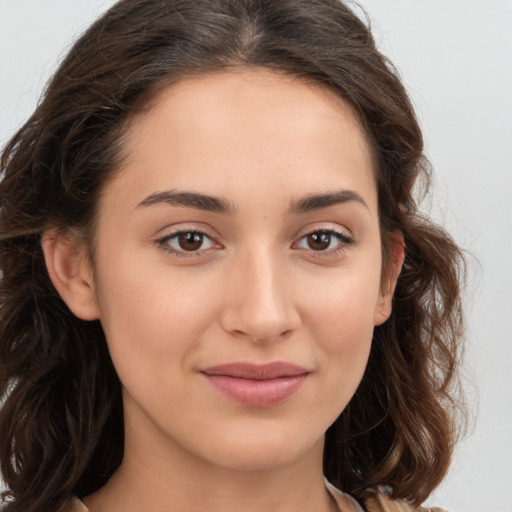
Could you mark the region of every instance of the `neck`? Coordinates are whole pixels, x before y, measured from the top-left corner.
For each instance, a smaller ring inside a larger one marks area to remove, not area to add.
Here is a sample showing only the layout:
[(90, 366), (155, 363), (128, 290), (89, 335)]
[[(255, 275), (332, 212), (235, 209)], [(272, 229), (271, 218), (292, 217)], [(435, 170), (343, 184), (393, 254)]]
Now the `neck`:
[(156, 436), (133, 436), (127, 426), (126, 435), (125, 455), (122, 464), (106, 485), (96, 493), (83, 500), (91, 512), (133, 512), (143, 510), (158, 512), (253, 512), (268, 510), (275, 512), (332, 512), (338, 510), (324, 485), (322, 465), (324, 439), (320, 439), (312, 448), (294, 460), (258, 468), (237, 468), (223, 467), (200, 458), (168, 440), (162, 432), (160, 439)]

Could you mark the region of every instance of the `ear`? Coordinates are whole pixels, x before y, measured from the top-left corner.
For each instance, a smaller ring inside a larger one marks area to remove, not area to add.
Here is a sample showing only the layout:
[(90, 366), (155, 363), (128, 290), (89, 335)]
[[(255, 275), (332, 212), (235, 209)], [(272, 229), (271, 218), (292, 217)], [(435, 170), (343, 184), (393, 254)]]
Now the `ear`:
[(403, 235), (398, 231), (392, 234), (390, 261), (387, 268), (383, 269), (383, 273), (378, 301), (375, 308), (374, 321), (375, 326), (383, 324), (390, 316), (392, 309), (392, 300), (398, 278), (402, 269), (405, 253), (405, 245)]
[(75, 237), (63, 233), (56, 229), (50, 229), (43, 234), (41, 243), (46, 265), (51, 281), (58, 292), (71, 311), (78, 317), (84, 320), (94, 320), (99, 318), (100, 311), (96, 299), (92, 268), (90, 264), (85, 243), (77, 241)]

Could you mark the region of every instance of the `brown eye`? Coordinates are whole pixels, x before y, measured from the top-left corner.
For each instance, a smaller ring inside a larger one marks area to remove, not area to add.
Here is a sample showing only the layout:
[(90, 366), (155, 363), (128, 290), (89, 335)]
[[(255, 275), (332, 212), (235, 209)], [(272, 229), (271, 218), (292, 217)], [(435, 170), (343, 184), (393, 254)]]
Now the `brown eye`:
[(311, 233), (307, 236), (307, 244), (310, 249), (317, 251), (321, 251), (327, 249), (331, 245), (332, 237), (331, 233), (327, 232), (317, 232)]
[(333, 230), (317, 230), (306, 234), (299, 239), (294, 246), (299, 249), (317, 252), (322, 252), (328, 255), (335, 255), (341, 250), (347, 249), (355, 243), (352, 237), (344, 233)]
[(191, 255), (196, 252), (200, 254), (204, 251), (216, 247), (214, 242), (207, 234), (197, 231), (181, 231), (169, 236), (165, 237), (158, 241), (159, 245), (166, 250), (176, 255), (180, 255), (184, 256), (187, 252)]
[(196, 251), (202, 247), (204, 236), (202, 233), (194, 232), (184, 232), (177, 235), (177, 240), (180, 248), (185, 251)]

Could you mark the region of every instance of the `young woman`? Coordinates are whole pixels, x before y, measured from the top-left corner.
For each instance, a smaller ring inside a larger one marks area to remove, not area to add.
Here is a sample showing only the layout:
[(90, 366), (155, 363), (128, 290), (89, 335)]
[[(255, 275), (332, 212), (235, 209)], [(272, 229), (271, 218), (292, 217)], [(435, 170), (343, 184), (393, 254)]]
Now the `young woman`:
[(101, 17), (74, 45), (47, 88), (39, 107), (6, 147), (2, 156), (0, 239), (1, 263), (0, 313), (1, 459), (3, 477), (8, 487), (3, 500), (7, 512), (255, 511), (304, 512), (415, 510), (446, 474), (455, 437), (453, 384), (462, 329), (459, 295), (461, 252), (447, 234), (418, 213), (412, 187), (429, 176), (420, 130), (404, 88), (390, 64), (376, 49), (368, 28), (338, 0), (122, 0)]

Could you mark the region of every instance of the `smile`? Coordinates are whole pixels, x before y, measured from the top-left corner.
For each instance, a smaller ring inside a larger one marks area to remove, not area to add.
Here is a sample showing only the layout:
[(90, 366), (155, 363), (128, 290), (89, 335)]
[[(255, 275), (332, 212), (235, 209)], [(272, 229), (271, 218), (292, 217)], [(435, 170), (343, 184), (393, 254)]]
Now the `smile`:
[(247, 363), (236, 363), (208, 368), (201, 372), (215, 389), (225, 396), (247, 406), (259, 408), (268, 407), (282, 403), (299, 391), (309, 374), (308, 370), (291, 364), (278, 362), (260, 366)]

